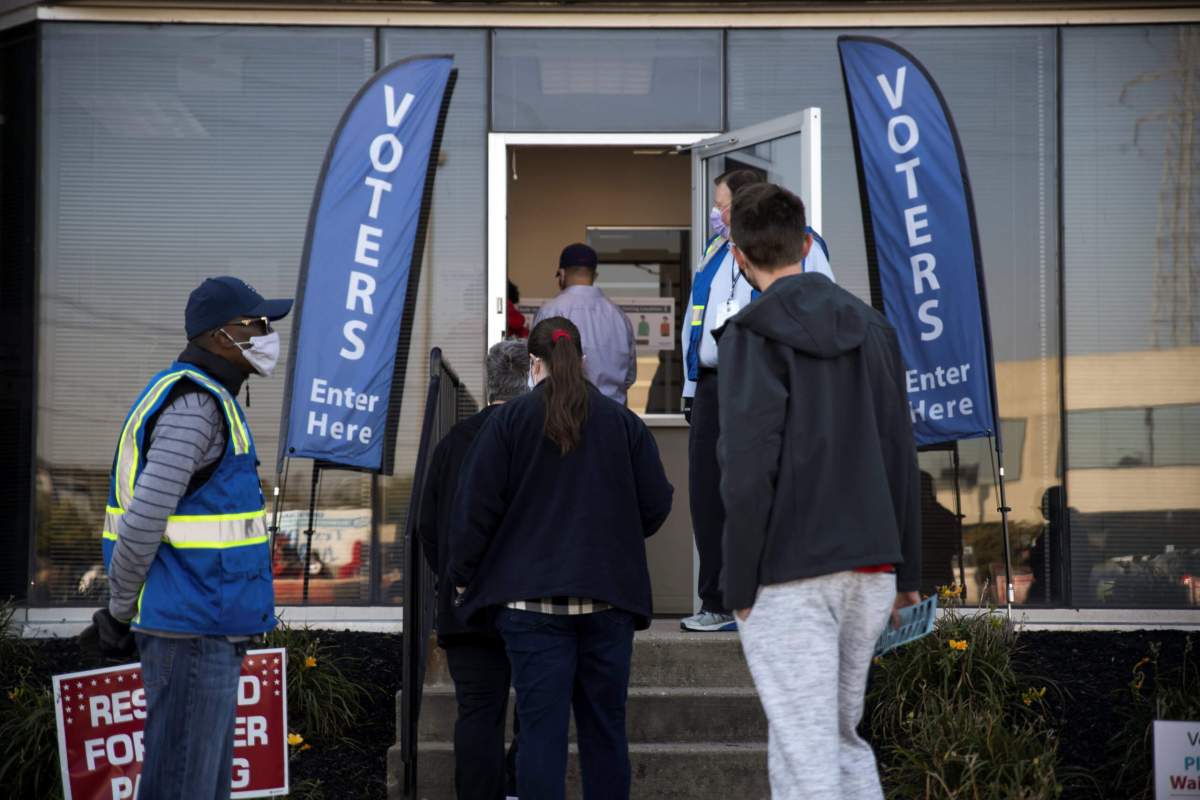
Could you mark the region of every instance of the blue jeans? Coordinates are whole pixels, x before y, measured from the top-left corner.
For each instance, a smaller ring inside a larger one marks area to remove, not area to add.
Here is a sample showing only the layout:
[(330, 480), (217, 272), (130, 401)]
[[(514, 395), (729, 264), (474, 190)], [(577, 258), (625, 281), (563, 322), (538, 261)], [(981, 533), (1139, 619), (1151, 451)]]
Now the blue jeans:
[(573, 707), (578, 738), (584, 800), (624, 800), (630, 796), (630, 771), (625, 716), (634, 628), (634, 616), (618, 609), (576, 616), (558, 616), (503, 608), (498, 615), (497, 627), (504, 638), (511, 666), (521, 730), (517, 762), (518, 795), (524, 800), (562, 800), (565, 796), (569, 720)]
[(233, 741), (240, 667), (249, 643), (233, 643), (217, 637), (170, 638), (138, 633), (136, 638), (140, 656), (147, 703), (144, 736), (145, 755), (139, 792), (139, 800), (226, 800), (231, 794)]

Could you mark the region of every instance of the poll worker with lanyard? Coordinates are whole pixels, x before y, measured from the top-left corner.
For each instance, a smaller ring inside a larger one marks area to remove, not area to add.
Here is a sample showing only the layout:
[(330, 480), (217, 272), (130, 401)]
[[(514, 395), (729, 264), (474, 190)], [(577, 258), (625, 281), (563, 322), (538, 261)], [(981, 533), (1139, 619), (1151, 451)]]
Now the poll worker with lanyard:
[[(719, 491), (721, 476), (716, 453), (720, 433), (718, 411), (718, 347), (712, 332), (759, 296), (738, 270), (729, 245), (730, 207), (734, 193), (742, 187), (763, 182), (764, 178), (754, 170), (740, 169), (723, 173), (715, 179), (714, 206), (709, 215), (713, 235), (706, 244), (704, 258), (693, 279), (692, 303), (681, 334), (686, 375), (683, 396), (684, 413), (690, 423), (689, 444), (689, 497), (694, 536), (699, 558), (698, 592), (701, 602), (701, 611), (680, 621), (682, 630), (708, 632), (737, 630), (736, 620), (724, 605), (720, 585), (722, 562), (722, 534), (726, 516)], [(802, 266), (805, 272), (817, 272), (833, 279), (826, 244), (816, 232), (807, 227), (814, 243)]]
[(279, 337), (270, 324), (290, 312), (292, 300), (266, 300), (242, 280), (227, 276), (205, 280), (189, 297), (185, 317), (188, 346), (168, 368), (154, 376), (140, 393), (122, 425), (114, 460), (101, 544), (111, 592), (107, 608), (97, 611), (82, 643), (108, 657), (131, 657), (140, 652), (146, 699), (143, 766), (138, 795), (144, 800), (211, 800), (230, 797), (235, 716), (241, 663), (251, 639), (275, 627), (270, 551), (254, 444), (236, 396), (249, 374), (270, 375), (279, 360)]

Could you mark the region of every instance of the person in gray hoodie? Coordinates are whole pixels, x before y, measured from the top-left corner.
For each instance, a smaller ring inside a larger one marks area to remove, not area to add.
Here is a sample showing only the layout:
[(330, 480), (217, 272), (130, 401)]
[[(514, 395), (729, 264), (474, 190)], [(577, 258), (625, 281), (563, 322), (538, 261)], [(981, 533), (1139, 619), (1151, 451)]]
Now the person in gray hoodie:
[(719, 361), (734, 367), (719, 385), (721, 493), (727, 512), (723, 538), (724, 567), (721, 583), (725, 604), (737, 614), (742, 645), (769, 722), (769, 767), (773, 798), (883, 798), (873, 751), (857, 734), (874, 643), (898, 609), (920, 602), (920, 479), (896, 333), (885, 317), (819, 273), (802, 274), (800, 265), (810, 246), (801, 199), (777, 185), (760, 183), (737, 191), (732, 202), (731, 247), (740, 270), (762, 296), (728, 321), (719, 334)]

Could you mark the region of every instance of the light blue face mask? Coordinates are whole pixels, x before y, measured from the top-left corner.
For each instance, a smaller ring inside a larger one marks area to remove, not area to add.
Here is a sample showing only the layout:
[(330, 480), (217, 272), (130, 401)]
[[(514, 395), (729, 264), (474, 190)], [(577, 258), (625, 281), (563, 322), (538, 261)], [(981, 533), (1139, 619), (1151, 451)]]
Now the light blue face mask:
[(728, 239), (728, 227), (725, 223), (722, 217), (722, 210), (718, 207), (714, 206), (710, 212), (709, 220), (712, 231), (723, 238)]

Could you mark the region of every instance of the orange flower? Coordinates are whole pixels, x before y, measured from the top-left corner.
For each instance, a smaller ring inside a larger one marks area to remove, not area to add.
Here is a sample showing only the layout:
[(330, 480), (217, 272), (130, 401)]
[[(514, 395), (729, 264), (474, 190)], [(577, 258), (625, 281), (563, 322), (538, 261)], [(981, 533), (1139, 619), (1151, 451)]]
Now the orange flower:
[(312, 655), (306, 657), (304, 664), (305, 668), (309, 669), (317, 667), (317, 659)]

